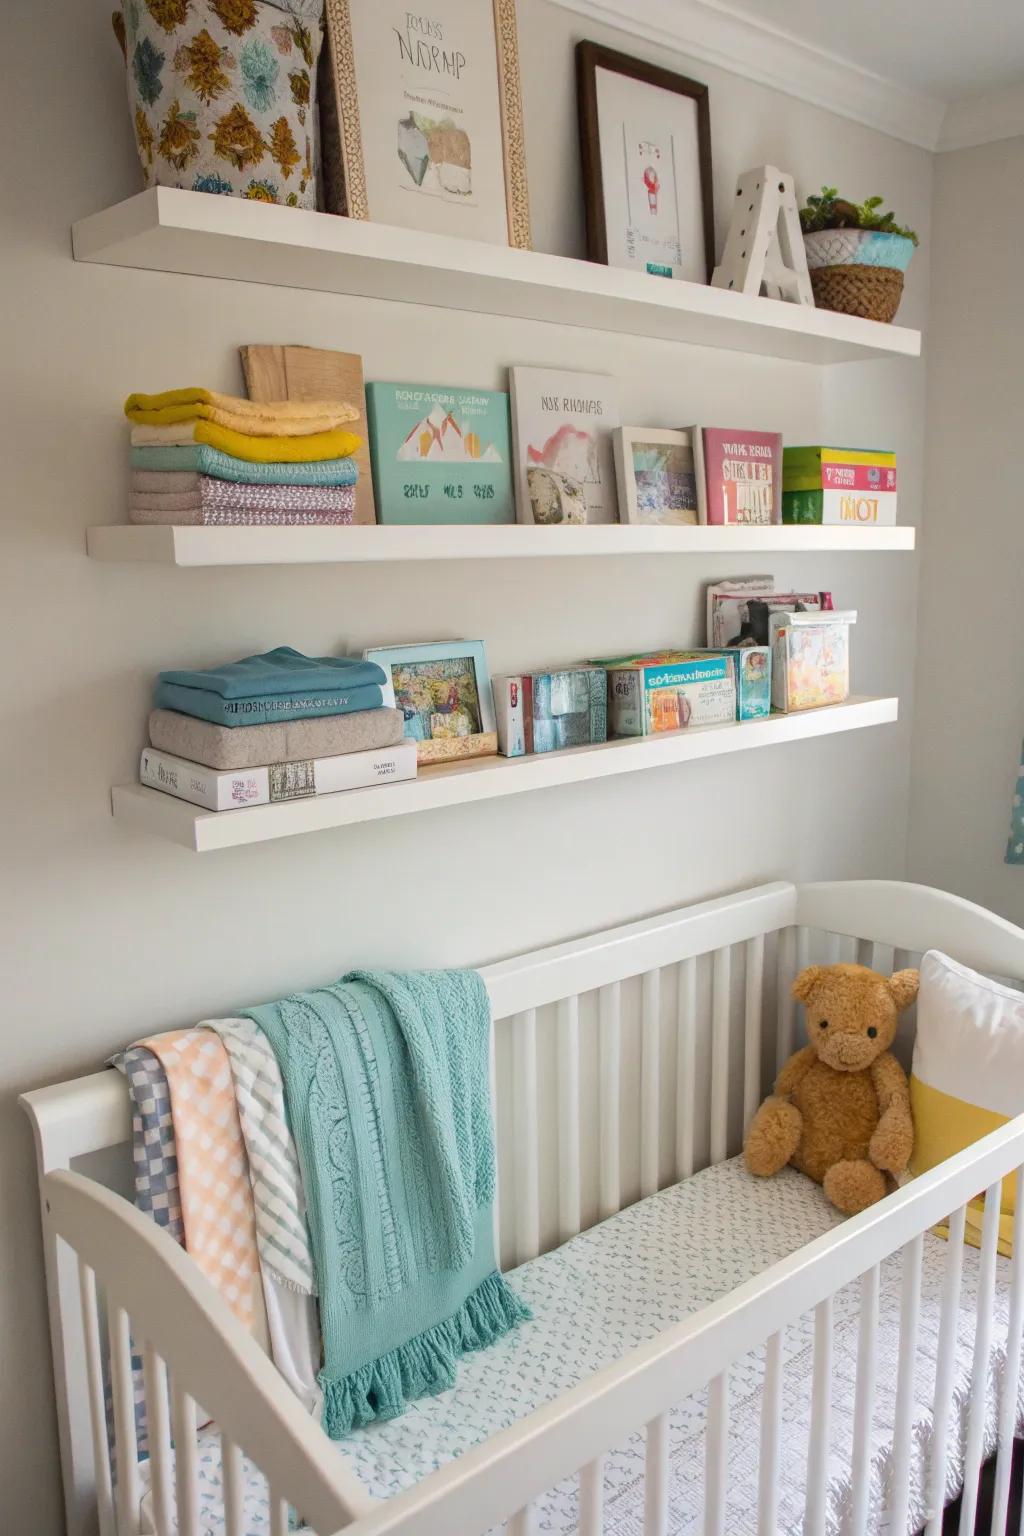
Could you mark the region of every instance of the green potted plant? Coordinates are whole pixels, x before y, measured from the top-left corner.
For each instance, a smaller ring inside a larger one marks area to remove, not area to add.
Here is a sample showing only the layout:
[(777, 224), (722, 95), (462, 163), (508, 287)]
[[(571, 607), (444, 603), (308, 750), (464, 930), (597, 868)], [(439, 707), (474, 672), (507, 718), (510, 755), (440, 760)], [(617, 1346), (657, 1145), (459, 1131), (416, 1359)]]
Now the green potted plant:
[(836, 187), (823, 187), (820, 195), (810, 195), (799, 213), (813, 291), (817, 306), (890, 323), (898, 310), (903, 288), (904, 275), (919, 239), (914, 231), (897, 224), (894, 213), (881, 211), (883, 198), (875, 196), (858, 205), (839, 197)]

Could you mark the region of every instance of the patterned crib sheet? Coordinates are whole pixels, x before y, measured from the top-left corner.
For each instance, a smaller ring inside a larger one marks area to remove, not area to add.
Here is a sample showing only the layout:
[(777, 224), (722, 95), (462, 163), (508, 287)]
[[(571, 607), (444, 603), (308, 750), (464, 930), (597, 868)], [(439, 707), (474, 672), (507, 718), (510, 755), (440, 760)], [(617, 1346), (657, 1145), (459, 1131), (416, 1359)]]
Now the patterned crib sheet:
[[(736, 1158), (641, 1202), (556, 1250), (513, 1271), (510, 1277), (535, 1319), (480, 1354), (463, 1359), (454, 1389), (413, 1405), (402, 1418), (361, 1430), (338, 1447), (373, 1498), (391, 1497), (840, 1223), (818, 1188), (790, 1169), (770, 1181), (755, 1181)], [(797, 1536), (802, 1530), (810, 1419), (814, 1319), (809, 1314), (784, 1332), (779, 1532)], [(833, 1387), (827, 1520), (828, 1536), (846, 1536), (852, 1508), (847, 1474), (852, 1440), (860, 1288), (854, 1285), (837, 1294), (834, 1304)], [(926, 1524), (933, 1396), (946, 1243), (929, 1235), (924, 1243), (913, 1440), (910, 1533)], [(726, 1528), (735, 1536), (756, 1531), (757, 1458), (764, 1351), (758, 1349), (731, 1368)], [(882, 1265), (869, 1522), (871, 1536), (881, 1532), (891, 1470), (899, 1326), (900, 1261), (898, 1256)], [(671, 1470), (669, 1527), (676, 1536), (697, 1536), (702, 1529), (706, 1394), (699, 1393), (673, 1410), (670, 1419)], [(978, 1283), (978, 1253), (964, 1250), (947, 1498), (955, 1497), (961, 1483), (974, 1340), (973, 1305)], [(643, 1536), (644, 1438), (638, 1433), (605, 1459), (605, 1536)], [(994, 1449), (1007, 1317), (1008, 1264), (1000, 1260), (994, 1316), (994, 1347), (986, 1400), (985, 1451)], [(215, 1429), (200, 1435), (201, 1530), (204, 1536), (223, 1536), (219, 1447)], [(572, 1536), (578, 1525), (578, 1482), (572, 1477), (540, 1499), (535, 1529), (544, 1536)], [(264, 1480), (250, 1467), (246, 1503), (246, 1536), (264, 1536), (270, 1526)]]

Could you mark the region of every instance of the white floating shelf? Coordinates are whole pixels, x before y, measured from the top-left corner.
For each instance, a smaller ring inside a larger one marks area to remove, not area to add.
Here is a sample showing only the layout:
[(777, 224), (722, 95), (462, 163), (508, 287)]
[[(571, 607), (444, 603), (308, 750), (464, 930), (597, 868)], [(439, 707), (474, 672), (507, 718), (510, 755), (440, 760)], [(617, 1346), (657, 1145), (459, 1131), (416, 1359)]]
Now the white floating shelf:
[(579, 527), (479, 526), (223, 527), (111, 525), (88, 529), (87, 552), (96, 560), (168, 563), (180, 566), (349, 563), (537, 557), (652, 555), (909, 551), (915, 547), (915, 530), (911, 527), (777, 526), (755, 527), (653, 527), (615, 524)]
[(898, 699), (893, 698), (851, 698), (847, 703), (800, 714), (774, 716), (764, 721), (698, 728), (637, 740), (624, 740), (548, 754), (512, 759), (497, 757), (426, 768), (415, 781), (216, 813), (201, 810), (162, 792), (137, 785), (117, 786), (112, 791), (113, 816), (124, 827), (167, 839), (199, 853), (467, 803), (817, 737), (893, 722), (898, 718)]
[(603, 330), (821, 364), (920, 354), (919, 331), (692, 283), (673, 281), (587, 262), (239, 199), (167, 188), (152, 188), (73, 225), (73, 251), (79, 261), (271, 284)]

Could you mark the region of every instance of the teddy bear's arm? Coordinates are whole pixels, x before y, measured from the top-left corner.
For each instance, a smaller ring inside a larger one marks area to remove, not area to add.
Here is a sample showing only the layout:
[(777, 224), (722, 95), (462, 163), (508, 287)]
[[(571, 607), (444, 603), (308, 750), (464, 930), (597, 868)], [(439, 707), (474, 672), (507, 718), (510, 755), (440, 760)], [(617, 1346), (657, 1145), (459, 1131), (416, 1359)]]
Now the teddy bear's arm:
[(908, 1165), (912, 1151), (914, 1137), (908, 1083), (903, 1069), (894, 1056), (886, 1052), (872, 1064), (871, 1072), (880, 1110), (880, 1118), (869, 1145), (868, 1154), (871, 1161), (879, 1169), (895, 1174), (903, 1172)]
[(793, 1093), (817, 1058), (816, 1052), (812, 1046), (806, 1046), (794, 1053), (783, 1066), (779, 1073), (775, 1083), (774, 1091), (777, 1096), (784, 1097)]

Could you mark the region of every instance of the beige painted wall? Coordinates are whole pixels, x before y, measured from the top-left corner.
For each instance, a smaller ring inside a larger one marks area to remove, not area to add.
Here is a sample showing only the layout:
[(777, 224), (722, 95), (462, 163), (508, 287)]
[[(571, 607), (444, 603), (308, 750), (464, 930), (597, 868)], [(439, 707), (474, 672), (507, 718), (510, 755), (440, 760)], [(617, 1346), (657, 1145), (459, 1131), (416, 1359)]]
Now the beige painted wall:
[(1024, 522), (1020, 471), (1024, 393), (1024, 307), (1020, 287), (1024, 216), (1018, 192), (1024, 178), (1024, 137), (936, 157), (934, 182), (932, 288), (927, 337), (928, 449), (914, 738), (909, 870), (913, 878), (956, 891), (1024, 925), (1024, 869), (1003, 863), (1024, 720), (1024, 636), (1021, 629)]
[[(70, 259), (70, 222), (137, 189), (120, 66), (107, 15), (111, 0), (16, 0), (5, 12), (3, 295), (6, 398), (0, 421), (3, 444), (7, 644), (3, 935), (4, 1019), (0, 1060), (0, 1525), (49, 1536), (61, 1528), (29, 1130), (13, 1103), (17, 1091), (91, 1069), (125, 1040), (333, 977), (352, 964), (478, 962), (767, 878), (903, 874), (909, 773), (909, 724), (769, 752), (203, 857), (118, 831), (109, 818), (108, 786), (133, 777), (154, 673), (163, 665), (205, 664), (285, 641), (310, 651), (441, 636), (484, 635), (494, 670), (699, 638), (702, 582), (751, 569), (744, 560), (636, 560), (397, 567), (193, 570), (91, 564), (84, 556), (84, 528), (125, 516), (125, 393), (192, 382), (240, 388), (235, 348), (243, 341), (300, 341), (361, 351), (369, 378), (498, 385), (509, 361), (614, 371), (629, 422), (671, 425), (698, 419), (781, 428), (790, 439), (888, 440), (901, 453), (903, 518), (918, 517), (923, 370), (912, 363), (857, 364), (828, 375), (795, 364), (597, 334), (241, 284), (77, 265)], [(924, 236), (901, 319), (920, 325), (927, 305), (930, 156), (750, 83), (697, 65), (688, 72), (710, 82), (720, 249), (737, 172), (766, 158), (794, 171), (803, 192), (836, 180), (864, 195), (883, 190)], [(520, 0), (527, 136), (537, 246), (574, 255), (583, 251), (571, 44), (582, 34), (630, 45), (538, 0)], [(912, 556), (779, 559), (777, 581), (831, 587), (841, 605), (858, 608), (854, 686), (911, 698), (916, 564)], [(686, 73), (688, 61), (636, 46)]]

